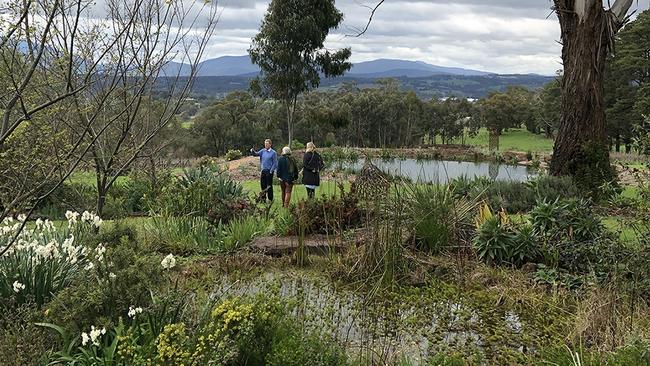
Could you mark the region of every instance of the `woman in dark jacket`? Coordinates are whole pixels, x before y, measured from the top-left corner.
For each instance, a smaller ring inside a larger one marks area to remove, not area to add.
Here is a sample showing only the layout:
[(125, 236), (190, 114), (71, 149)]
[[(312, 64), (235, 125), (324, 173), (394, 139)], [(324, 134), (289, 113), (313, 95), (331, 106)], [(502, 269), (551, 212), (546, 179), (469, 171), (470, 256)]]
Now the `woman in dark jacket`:
[(303, 176), (302, 183), (306, 186), (308, 197), (310, 198), (314, 198), (316, 189), (320, 184), (320, 171), (323, 169), (324, 165), (322, 158), (315, 150), (316, 148), (313, 142), (308, 142), (306, 146), (306, 152), (303, 158)]
[(291, 148), (287, 146), (282, 149), (282, 155), (278, 161), (277, 175), (280, 182), (282, 193), (282, 199), (283, 207), (289, 207), (291, 199), (293, 184), (298, 178), (298, 168), (294, 159), (291, 155)]

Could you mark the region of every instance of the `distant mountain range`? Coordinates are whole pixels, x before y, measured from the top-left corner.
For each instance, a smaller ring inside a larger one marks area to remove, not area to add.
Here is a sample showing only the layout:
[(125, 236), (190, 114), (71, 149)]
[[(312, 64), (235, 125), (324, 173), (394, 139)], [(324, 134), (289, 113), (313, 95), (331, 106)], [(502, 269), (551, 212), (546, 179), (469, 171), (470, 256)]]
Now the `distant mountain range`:
[[(376, 79), (385, 78), (397, 78), (404, 90), (413, 90), (421, 97), (425, 98), (451, 96), (449, 95), (477, 98), (485, 97), (491, 91), (503, 90), (511, 85), (523, 86), (533, 90), (551, 81), (555, 77), (532, 74), (518, 75), (504, 75), (469, 69), (438, 66), (419, 61), (388, 59), (378, 59), (354, 64), (351, 70), (342, 77), (321, 80), (321, 89), (335, 89), (343, 83), (355, 83), (359, 88), (374, 87)], [(201, 62), (195, 80), (192, 94), (219, 97), (233, 91), (248, 89), (250, 81), (259, 73), (259, 68), (251, 63), (250, 58), (246, 56), (225, 56)], [(172, 62), (167, 65), (162, 74), (172, 79), (178, 75), (187, 77), (189, 73), (188, 65)], [(167, 84), (164, 77), (159, 79), (161, 85)]]
[[(415, 61), (392, 59), (378, 59), (370, 61), (355, 63), (350, 71), (345, 75), (360, 77), (372, 78), (395, 77), (423, 77), (435, 75), (456, 75), (473, 76), (488, 75), (493, 73), (461, 68), (445, 67), (433, 65), (420, 61)], [(251, 76), (259, 73), (259, 68), (251, 62), (249, 56), (224, 56), (204, 61), (199, 64), (197, 76)], [(167, 76), (176, 76), (180, 72), (180, 76), (189, 76), (189, 65), (172, 62), (162, 71)]]

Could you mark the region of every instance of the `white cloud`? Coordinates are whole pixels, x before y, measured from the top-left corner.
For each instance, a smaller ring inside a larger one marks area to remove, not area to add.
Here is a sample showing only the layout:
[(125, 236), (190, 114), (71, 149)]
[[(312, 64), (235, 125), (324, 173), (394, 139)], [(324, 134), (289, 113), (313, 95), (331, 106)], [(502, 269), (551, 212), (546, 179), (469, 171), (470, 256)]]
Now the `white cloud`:
[[(379, 58), (395, 58), (424, 61), (444, 66), (464, 67), (502, 73), (537, 73), (553, 75), (560, 67), (559, 24), (551, 9), (551, 0), (496, 0), (488, 3), (484, 0), (422, 0), (418, 1), (388, 0), (378, 9), (367, 32), (360, 38), (344, 36), (365, 26), (370, 10), (362, 5), (374, 5), (374, 0), (338, 0), (337, 5), (346, 17), (340, 29), (329, 36), (326, 46), (330, 48), (352, 47), (352, 61), (361, 61)], [(231, 0), (219, 3), (224, 7), (220, 24), (206, 53), (208, 58), (226, 55), (238, 55), (245, 54), (251, 38), (255, 35), (269, 1)], [(647, 8), (650, 0), (640, 0), (638, 4), (639, 12)]]

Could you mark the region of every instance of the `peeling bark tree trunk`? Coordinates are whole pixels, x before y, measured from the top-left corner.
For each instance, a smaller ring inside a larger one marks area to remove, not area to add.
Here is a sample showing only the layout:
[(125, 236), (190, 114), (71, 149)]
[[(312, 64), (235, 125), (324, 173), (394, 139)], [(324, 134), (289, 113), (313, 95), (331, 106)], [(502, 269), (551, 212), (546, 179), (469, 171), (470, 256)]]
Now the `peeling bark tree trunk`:
[[(606, 57), (611, 48), (612, 37), (624, 22), (618, 20), (623, 18), (632, 3), (627, 0), (617, 1), (610, 11), (604, 10), (602, 0), (554, 0), (556, 10), (561, 27), (562, 55), (564, 74), (562, 81), (562, 109), (560, 123), (551, 163), (551, 174), (556, 175), (572, 175), (578, 184), (586, 188), (595, 189), (604, 181), (610, 181), (615, 177), (609, 159), (608, 142), (605, 124), (604, 91), (603, 83)], [(618, 5), (616, 13), (612, 13)], [(619, 8), (626, 7), (624, 11)]]

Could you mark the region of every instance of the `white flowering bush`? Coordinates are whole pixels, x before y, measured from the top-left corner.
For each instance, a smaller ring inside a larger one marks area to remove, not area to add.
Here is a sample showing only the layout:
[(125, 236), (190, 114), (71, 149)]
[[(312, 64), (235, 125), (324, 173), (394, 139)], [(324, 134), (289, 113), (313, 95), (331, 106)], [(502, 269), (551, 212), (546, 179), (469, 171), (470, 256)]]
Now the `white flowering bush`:
[(19, 233), (20, 228), (26, 218), (22, 215), (16, 220), (8, 218), (0, 223), (0, 252), (16, 240), (0, 258), (0, 308), (10, 303), (16, 304), (33, 301), (40, 306), (55, 293), (68, 286), (75, 275), (84, 270), (92, 269), (92, 260), (104, 260), (105, 248), (101, 245), (92, 250), (83, 246), (82, 242), (102, 225), (102, 219), (90, 212), (79, 213), (68, 211), (66, 215), (68, 223), (59, 227), (49, 220), (38, 220), (32, 225), (28, 225)]

